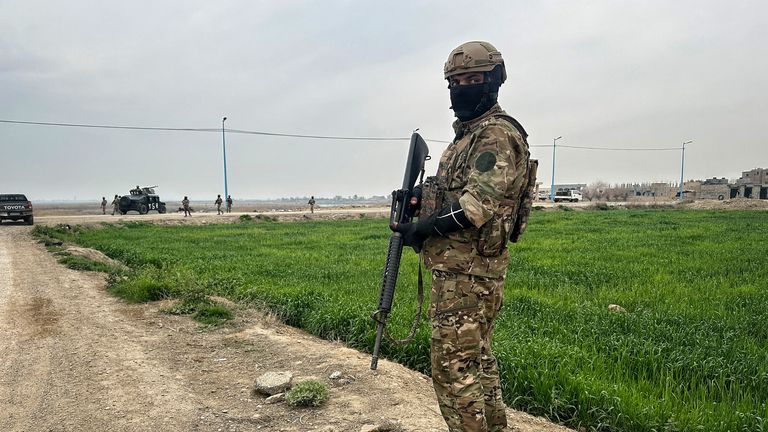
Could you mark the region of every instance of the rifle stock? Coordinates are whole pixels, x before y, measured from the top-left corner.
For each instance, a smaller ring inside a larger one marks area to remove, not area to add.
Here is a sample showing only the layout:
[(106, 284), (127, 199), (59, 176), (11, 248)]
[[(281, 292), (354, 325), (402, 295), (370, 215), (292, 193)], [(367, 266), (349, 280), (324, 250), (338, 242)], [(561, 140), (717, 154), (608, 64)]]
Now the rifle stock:
[[(372, 317), (377, 323), (376, 337), (372, 355), (371, 369), (376, 371), (380, 352), (382, 337), (385, 333), (386, 322), (392, 306), (403, 247), (402, 233), (395, 232), (390, 236), (388, 251), (382, 281), (378, 309), (373, 313)], [(425, 142), (418, 133), (414, 132), (411, 139), (402, 188), (393, 192), (389, 219), (390, 225), (394, 222), (401, 223), (409, 223), (411, 219), (410, 199), (417, 180), (423, 177), (425, 162), (428, 158), (428, 148)]]

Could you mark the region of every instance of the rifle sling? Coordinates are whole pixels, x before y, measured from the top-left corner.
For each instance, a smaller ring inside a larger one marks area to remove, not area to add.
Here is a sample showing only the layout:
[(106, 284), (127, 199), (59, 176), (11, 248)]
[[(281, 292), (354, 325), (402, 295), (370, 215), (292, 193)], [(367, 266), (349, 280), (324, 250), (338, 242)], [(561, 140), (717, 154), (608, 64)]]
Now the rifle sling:
[(405, 345), (411, 342), (414, 338), (421, 321), (424, 298), (422, 266), (422, 257), (420, 253), (419, 256), (417, 300), (418, 307), (408, 336), (403, 339), (395, 339), (391, 337), (385, 325), (384, 328), (384, 336), (389, 342), (395, 345)]

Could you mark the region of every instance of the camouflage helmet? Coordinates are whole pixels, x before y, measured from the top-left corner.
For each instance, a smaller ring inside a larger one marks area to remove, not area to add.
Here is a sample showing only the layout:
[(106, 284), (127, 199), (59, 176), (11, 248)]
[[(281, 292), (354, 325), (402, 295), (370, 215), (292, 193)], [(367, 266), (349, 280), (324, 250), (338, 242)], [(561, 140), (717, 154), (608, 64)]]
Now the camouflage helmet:
[(497, 66), (501, 65), (501, 79), (500, 84), (506, 80), (506, 72), (503, 59), (501, 54), (492, 44), (482, 41), (471, 41), (460, 45), (451, 52), (444, 67), (444, 77), (447, 79), (454, 75), (471, 72), (490, 72)]

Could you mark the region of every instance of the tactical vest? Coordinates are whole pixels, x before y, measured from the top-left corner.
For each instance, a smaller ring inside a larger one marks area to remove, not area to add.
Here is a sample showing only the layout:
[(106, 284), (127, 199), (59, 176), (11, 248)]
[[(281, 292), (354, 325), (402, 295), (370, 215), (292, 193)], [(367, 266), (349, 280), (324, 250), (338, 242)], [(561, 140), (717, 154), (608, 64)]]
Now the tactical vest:
[[(521, 136), (526, 148), (526, 156), (525, 173), (519, 186), (500, 202), (499, 208), (491, 218), (480, 228), (470, 227), (462, 232), (448, 234), (449, 239), (454, 234), (459, 241), (459, 236), (471, 236), (474, 243), (471, 253), (475, 253), (483, 257), (497, 257), (506, 251), (507, 241), (517, 242), (525, 229), (533, 202), (538, 162), (530, 159), (527, 141), (527, 134), (522, 126), (513, 118), (503, 113), (495, 113), (482, 123), (499, 125)], [(473, 136), (466, 140), (462, 139), (453, 144), (465, 141), (461, 146), (454, 145), (448, 148), (441, 159), (441, 170), (443, 175), (427, 177), (422, 187), (422, 205), (421, 214), (427, 215), (439, 210), (457, 200), (461, 197), (463, 184), (451, 184), (457, 177), (457, 170), (467, 170), (468, 158), (472, 152)], [(480, 129), (472, 133), (478, 133)]]

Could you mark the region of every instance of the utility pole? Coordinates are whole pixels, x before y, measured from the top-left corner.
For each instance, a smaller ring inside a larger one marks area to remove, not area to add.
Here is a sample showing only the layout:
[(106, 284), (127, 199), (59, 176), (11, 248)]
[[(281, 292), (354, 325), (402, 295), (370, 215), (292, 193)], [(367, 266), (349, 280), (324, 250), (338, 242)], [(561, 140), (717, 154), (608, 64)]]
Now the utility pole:
[(682, 203), (683, 200), (684, 192), (684, 173), (685, 151), (685, 146), (693, 142), (692, 140), (690, 140), (682, 142), (681, 175), (680, 186), (679, 199)]
[(222, 134), (223, 156), (224, 178), (224, 195), (226, 200), (229, 195), (228, 195), (227, 172), (227, 158), (226, 153), (225, 134), (225, 130), (224, 123), (227, 119), (227, 117), (222, 117)]
[(552, 171), (551, 188), (550, 195), (550, 199), (554, 204), (554, 196), (555, 192), (554, 188), (555, 170), (556, 145), (556, 141), (562, 138), (562, 136), (559, 136), (553, 139), (553, 156)]

